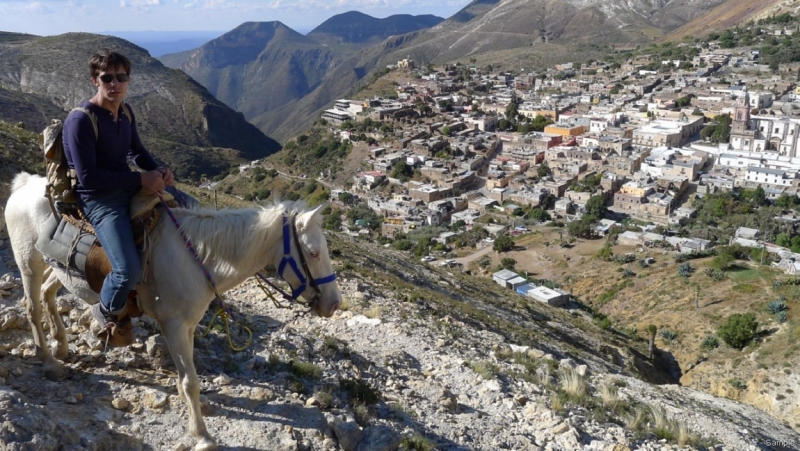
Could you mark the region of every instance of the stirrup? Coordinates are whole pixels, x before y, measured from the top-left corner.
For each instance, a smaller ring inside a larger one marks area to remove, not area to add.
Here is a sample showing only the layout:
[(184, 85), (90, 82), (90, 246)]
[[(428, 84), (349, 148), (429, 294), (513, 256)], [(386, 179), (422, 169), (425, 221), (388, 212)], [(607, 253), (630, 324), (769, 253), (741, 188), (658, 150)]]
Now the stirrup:
[(101, 326), (101, 330), (97, 333), (96, 337), (104, 342), (104, 352), (109, 346), (114, 347), (123, 347), (131, 345), (133, 341), (132, 325), (130, 317), (126, 317), (118, 322), (108, 322), (104, 325)]

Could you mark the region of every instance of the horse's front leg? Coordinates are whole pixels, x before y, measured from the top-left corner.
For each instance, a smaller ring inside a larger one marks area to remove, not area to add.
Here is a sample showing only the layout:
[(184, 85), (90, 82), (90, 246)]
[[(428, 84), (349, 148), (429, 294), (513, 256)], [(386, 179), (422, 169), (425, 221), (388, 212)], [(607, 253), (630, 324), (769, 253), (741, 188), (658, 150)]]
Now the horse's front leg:
[(178, 390), (183, 396), (186, 401), (189, 413), (189, 432), (197, 441), (194, 450), (199, 451), (204, 451), (217, 449), (217, 444), (208, 432), (202, 418), (201, 408), (199, 398), (200, 384), (193, 361), (193, 328), (179, 320), (173, 320), (160, 325), (178, 373)]
[(56, 344), (52, 347), (51, 352), (57, 359), (62, 360), (66, 359), (68, 355), (68, 345), (64, 326), (56, 304), (56, 295), (62, 284), (49, 266), (44, 273), (44, 283), (42, 289), (43, 302), (47, 305), (49, 315), (48, 316), (50, 328), (50, 333)]

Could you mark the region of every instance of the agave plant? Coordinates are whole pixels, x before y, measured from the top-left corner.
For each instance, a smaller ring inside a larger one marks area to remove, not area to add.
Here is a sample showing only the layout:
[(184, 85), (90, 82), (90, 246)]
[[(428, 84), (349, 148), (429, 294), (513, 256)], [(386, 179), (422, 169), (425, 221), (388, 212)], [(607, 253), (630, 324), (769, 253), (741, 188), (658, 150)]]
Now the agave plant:
[(678, 272), (681, 277), (685, 278), (689, 278), (694, 270), (694, 269), (689, 262), (683, 262), (685, 263), (681, 263), (678, 267)]
[(785, 302), (785, 298), (782, 298), (771, 301), (768, 304), (768, 309), (770, 313), (775, 314), (786, 311), (788, 308)]
[(662, 340), (667, 343), (670, 344), (677, 338), (677, 334), (673, 331), (666, 329), (662, 329), (660, 333)]

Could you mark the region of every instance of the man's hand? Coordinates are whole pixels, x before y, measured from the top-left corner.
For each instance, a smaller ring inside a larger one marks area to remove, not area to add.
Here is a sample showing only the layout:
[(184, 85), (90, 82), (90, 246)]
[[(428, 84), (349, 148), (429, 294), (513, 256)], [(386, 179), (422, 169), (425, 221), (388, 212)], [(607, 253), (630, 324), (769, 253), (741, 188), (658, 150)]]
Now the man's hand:
[(174, 186), (175, 184), (174, 175), (169, 168), (163, 167), (159, 167), (157, 170), (162, 174), (162, 178), (166, 186)]
[(165, 183), (163, 175), (159, 170), (155, 170), (151, 171), (141, 172), (141, 178), (142, 186), (147, 189), (160, 196), (163, 195), (165, 188)]

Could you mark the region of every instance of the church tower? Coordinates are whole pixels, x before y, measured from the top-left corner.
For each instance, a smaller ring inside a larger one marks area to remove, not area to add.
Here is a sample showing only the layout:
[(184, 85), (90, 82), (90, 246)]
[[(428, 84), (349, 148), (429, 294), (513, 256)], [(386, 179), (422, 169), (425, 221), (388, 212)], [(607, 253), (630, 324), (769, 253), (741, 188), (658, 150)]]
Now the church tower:
[(749, 129), (750, 121), (750, 113), (749, 96), (747, 92), (745, 92), (743, 97), (737, 98), (734, 108), (734, 113), (731, 132), (733, 134), (742, 134)]

